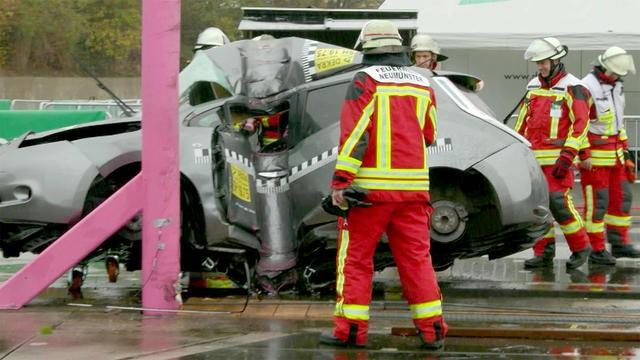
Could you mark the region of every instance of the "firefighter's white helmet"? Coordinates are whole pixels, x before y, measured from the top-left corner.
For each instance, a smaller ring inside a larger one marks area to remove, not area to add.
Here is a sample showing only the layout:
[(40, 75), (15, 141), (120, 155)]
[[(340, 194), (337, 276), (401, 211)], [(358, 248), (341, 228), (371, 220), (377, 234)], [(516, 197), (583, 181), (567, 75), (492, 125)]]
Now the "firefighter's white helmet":
[(556, 60), (554, 59), (559, 59), (567, 55), (568, 51), (568, 47), (561, 44), (559, 40), (553, 37), (547, 37), (533, 40), (525, 52), (524, 59), (530, 61), (535, 62), (547, 59)]
[(195, 45), (193, 50), (198, 50), (207, 47), (215, 47), (222, 46), (230, 42), (228, 38), (219, 28), (214, 27), (209, 27), (204, 30), (199, 34)]
[(436, 55), (437, 61), (441, 62), (449, 58), (441, 54), (441, 50), (439, 44), (432, 38), (428, 35), (424, 34), (416, 34), (411, 41), (411, 52), (423, 51), (427, 51), (431, 52)]
[(404, 50), (402, 46), (402, 38), (399, 33), (397, 26), (389, 20), (371, 20), (364, 25), (358, 37), (358, 39), (354, 47), (355, 48), (362, 44), (363, 53), (403, 52)]
[(626, 76), (630, 72), (635, 75), (636, 70), (633, 57), (620, 47), (614, 46), (609, 48), (602, 54), (598, 56), (596, 65), (599, 65), (619, 76)]

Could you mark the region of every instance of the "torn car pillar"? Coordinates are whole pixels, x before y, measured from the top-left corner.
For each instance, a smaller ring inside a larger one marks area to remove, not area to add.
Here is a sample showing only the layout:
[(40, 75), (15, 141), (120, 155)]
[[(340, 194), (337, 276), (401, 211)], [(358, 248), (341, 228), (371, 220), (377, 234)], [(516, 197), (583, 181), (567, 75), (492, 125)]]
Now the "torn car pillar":
[(260, 257), (257, 267), (257, 275), (266, 276), (272, 278), (296, 265), (296, 244), (295, 235), (292, 224), (292, 211), (288, 179), (289, 168), (288, 163), (288, 150), (279, 152), (267, 153), (254, 153), (254, 163), (256, 174), (256, 196), (258, 211), (259, 237), (261, 242)]

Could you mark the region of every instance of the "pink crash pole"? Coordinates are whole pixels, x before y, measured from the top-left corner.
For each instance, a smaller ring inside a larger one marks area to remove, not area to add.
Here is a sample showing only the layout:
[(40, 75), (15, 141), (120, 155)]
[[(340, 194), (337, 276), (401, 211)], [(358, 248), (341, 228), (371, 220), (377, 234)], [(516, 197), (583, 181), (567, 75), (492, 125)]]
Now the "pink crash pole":
[(179, 280), (180, 264), (179, 242), (180, 230), (180, 214), (178, 108), (178, 84), (180, 37), (180, 0), (142, 0), (142, 102), (143, 106), (142, 125), (142, 171), (145, 191), (144, 196), (142, 258), (142, 307), (148, 309), (177, 309), (182, 305), (175, 288)]
[[(142, 152), (142, 173), (135, 177), (64, 234), (33, 260), (0, 285), (0, 309), (19, 309), (29, 302), (71, 268), (83, 259), (125, 224), (136, 214), (143, 210), (143, 249), (142, 296), (143, 307), (151, 309), (177, 309), (181, 304), (175, 288), (179, 274), (179, 233), (180, 219), (178, 153), (178, 102), (177, 83), (179, 57), (180, 0), (143, 0), (142, 69), (143, 115), (142, 122), (143, 143)], [(151, 310), (144, 313), (155, 313)]]
[(17, 272), (0, 286), (0, 309), (18, 309), (22, 307), (53, 283), (69, 269), (78, 263), (105, 240), (128, 222), (141, 209), (143, 184), (141, 175), (137, 175), (120, 189), (48, 247), (33, 260)]

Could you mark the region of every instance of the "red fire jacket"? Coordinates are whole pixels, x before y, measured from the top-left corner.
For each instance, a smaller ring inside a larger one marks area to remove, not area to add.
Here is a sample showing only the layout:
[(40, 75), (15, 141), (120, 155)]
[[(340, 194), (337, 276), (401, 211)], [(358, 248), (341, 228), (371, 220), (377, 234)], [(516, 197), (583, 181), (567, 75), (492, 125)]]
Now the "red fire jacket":
[(373, 66), (355, 75), (343, 105), (340, 122), (340, 137), (338, 158), (332, 184), (332, 189), (342, 189), (352, 185), (368, 190), (367, 199), (371, 201), (391, 201), (428, 200), (429, 181), (426, 148), (434, 142), (436, 137), (436, 102), (433, 90), (425, 77), (405, 67), (385, 66)]
[(554, 165), (562, 149), (576, 156), (586, 138), (589, 122), (589, 109), (592, 101), (589, 92), (576, 77), (563, 71), (561, 71), (547, 83), (539, 77), (532, 80), (527, 87), (528, 92), (520, 108), (515, 130), (528, 139), (540, 166)]

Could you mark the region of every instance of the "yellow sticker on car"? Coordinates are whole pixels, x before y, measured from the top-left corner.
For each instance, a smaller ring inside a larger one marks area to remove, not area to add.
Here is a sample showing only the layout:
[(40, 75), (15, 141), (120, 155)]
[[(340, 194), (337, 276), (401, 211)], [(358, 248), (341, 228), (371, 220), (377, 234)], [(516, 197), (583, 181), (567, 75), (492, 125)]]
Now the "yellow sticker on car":
[(318, 73), (342, 67), (353, 63), (356, 51), (348, 49), (340, 49), (318, 48), (315, 53), (315, 67), (316, 73)]
[(232, 164), (230, 165), (231, 169), (232, 193), (233, 195), (242, 200), (249, 203), (251, 202), (251, 197), (249, 181), (249, 175), (245, 172), (239, 167)]

